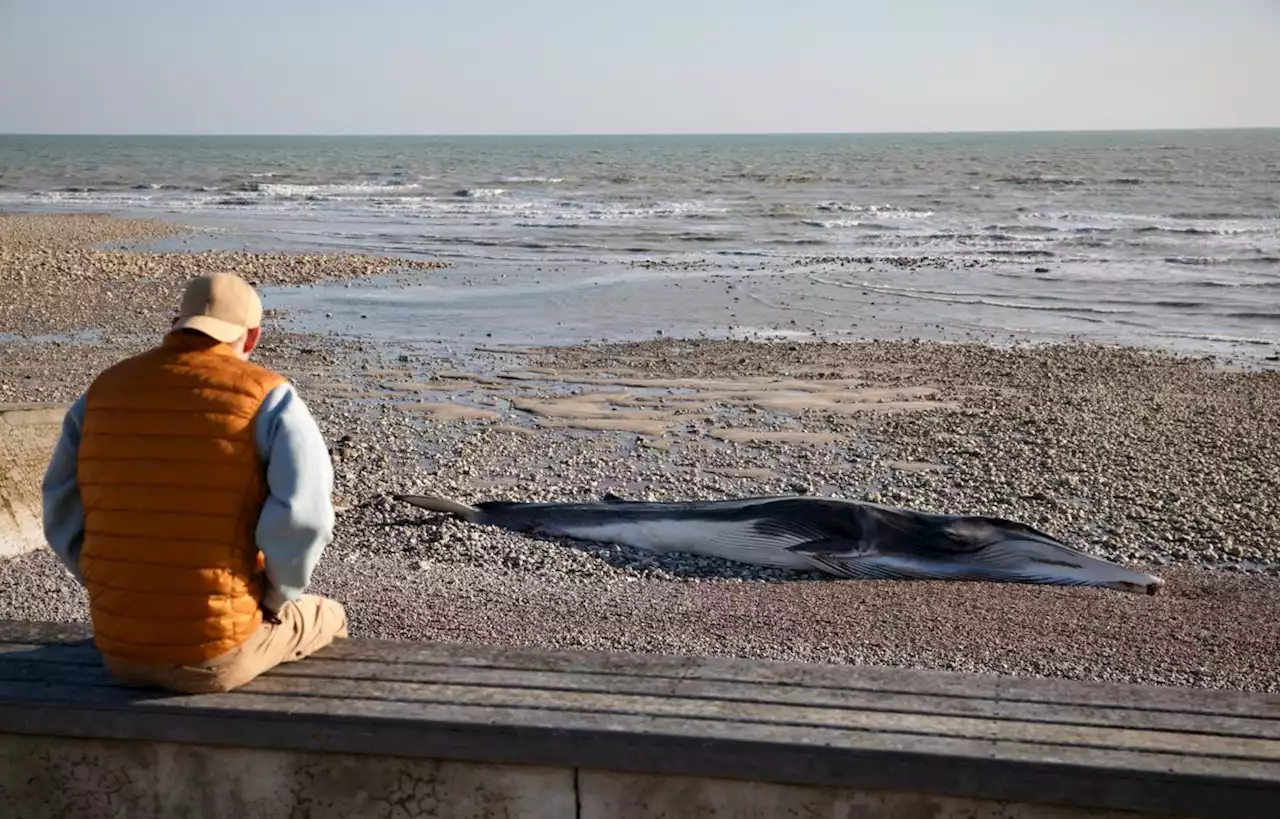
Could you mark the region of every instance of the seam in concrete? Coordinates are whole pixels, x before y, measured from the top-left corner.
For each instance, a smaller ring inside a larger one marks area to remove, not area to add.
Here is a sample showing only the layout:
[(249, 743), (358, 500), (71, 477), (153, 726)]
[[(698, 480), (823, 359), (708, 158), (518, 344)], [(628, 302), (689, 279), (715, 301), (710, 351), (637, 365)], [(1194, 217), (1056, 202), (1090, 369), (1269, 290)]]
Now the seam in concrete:
[(575, 819), (582, 819), (582, 804), (580, 782), (580, 769), (575, 767), (573, 770), (573, 783), (575, 807)]

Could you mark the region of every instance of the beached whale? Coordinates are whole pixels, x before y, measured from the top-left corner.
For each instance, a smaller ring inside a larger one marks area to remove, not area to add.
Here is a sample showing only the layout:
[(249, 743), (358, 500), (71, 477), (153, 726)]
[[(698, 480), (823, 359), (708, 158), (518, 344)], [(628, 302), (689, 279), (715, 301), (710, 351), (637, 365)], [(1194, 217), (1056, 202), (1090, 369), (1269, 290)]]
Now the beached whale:
[(729, 500), (672, 502), (631, 501), (609, 495), (597, 502), (525, 502), (489, 501), (470, 506), (442, 498), (418, 495), (394, 495), (397, 500), (472, 522), (527, 534), (618, 544), (655, 552), (677, 551), (784, 569), (817, 570), (845, 579), (897, 579), (977, 581), (1100, 587), (1135, 593), (1156, 594), (1163, 580), (1087, 554), (1025, 524), (993, 517), (936, 514), (863, 502), (810, 496), (757, 497)]

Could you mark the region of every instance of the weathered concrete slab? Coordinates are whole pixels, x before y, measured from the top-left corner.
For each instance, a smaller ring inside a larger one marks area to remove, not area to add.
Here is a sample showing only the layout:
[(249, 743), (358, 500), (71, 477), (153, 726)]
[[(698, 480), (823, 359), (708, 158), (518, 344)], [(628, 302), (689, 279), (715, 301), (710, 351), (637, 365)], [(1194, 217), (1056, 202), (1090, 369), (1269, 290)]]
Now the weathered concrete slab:
[(210, 747), (174, 743), (89, 740), (0, 734), (0, 814), (17, 819), (103, 819), (127, 816), (131, 819), (226, 819), (356, 819), (360, 817), (396, 817), (400, 819), (485, 819), (494, 818), (563, 819), (575, 817), (575, 787), (573, 770), (530, 766), (507, 766), (422, 759), (278, 751), (269, 749)]
[(177, 816), (205, 819), (233, 816), (248, 819), (357, 819), (379, 817), (448, 819), (500, 817), (587, 819), (674, 819), (684, 817), (747, 819), (890, 817), (897, 819), (1142, 819), (1150, 814), (942, 796), (924, 793), (838, 789), (698, 777), (638, 775), (604, 771), (388, 757), (196, 746), (186, 744), (50, 738), (0, 734), (0, 801), (12, 815), (30, 819), (129, 817), (143, 819)]
[(44, 546), (40, 485), (58, 436), (67, 405), (58, 404), (0, 404), (0, 559), (32, 551)]
[(579, 819), (674, 819), (678, 817), (723, 817), (727, 819), (853, 819), (863, 817), (887, 817), (893, 819), (1150, 819), (1150, 814), (1006, 801), (982, 800), (906, 791), (879, 791), (813, 787), (697, 777), (658, 776), (584, 770), (579, 773)]

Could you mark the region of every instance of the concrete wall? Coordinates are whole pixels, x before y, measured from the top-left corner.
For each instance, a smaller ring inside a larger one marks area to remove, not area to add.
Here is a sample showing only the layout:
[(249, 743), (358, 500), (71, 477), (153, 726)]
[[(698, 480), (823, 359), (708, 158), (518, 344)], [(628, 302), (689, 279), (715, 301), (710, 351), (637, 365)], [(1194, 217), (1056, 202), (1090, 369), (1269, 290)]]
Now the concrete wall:
[(123, 816), (139, 819), (182, 816), (188, 819), (357, 819), (379, 817), (448, 819), (506, 817), (537, 819), (674, 819), (693, 817), (736, 819), (859, 819), (866, 816), (901, 819), (1135, 819), (1139, 815), (889, 792), (865, 792), (689, 777), (654, 776), (546, 767), (506, 766), (414, 759), (135, 742), (0, 735), (0, 814), (17, 819), (99, 819)]
[(0, 404), (0, 559), (26, 553), (44, 546), (40, 485), (51, 454), (56, 443), (67, 407), (60, 404)]
[(954, 819), (1151, 819), (1151, 815), (1120, 811), (1095, 811), (1074, 808), (929, 795), (905, 792), (849, 790), (694, 777), (640, 775), (581, 770), (579, 786), (582, 819), (675, 819), (679, 817), (714, 817), (724, 819)]

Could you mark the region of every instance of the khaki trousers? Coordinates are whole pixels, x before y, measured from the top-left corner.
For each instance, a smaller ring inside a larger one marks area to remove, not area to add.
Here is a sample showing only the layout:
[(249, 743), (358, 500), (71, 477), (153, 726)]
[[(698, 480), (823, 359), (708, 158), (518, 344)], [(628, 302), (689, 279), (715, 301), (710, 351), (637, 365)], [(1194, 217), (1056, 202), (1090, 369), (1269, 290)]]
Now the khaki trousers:
[(347, 618), (344, 607), (336, 601), (315, 595), (302, 595), (298, 601), (287, 602), (277, 613), (279, 623), (264, 622), (247, 641), (234, 649), (198, 665), (188, 666), (150, 663), (104, 656), (103, 661), (109, 673), (121, 682), (132, 685), (158, 688), (190, 694), (226, 692), (244, 685), (277, 665), (306, 657), (331, 644), (335, 639), (347, 637)]

